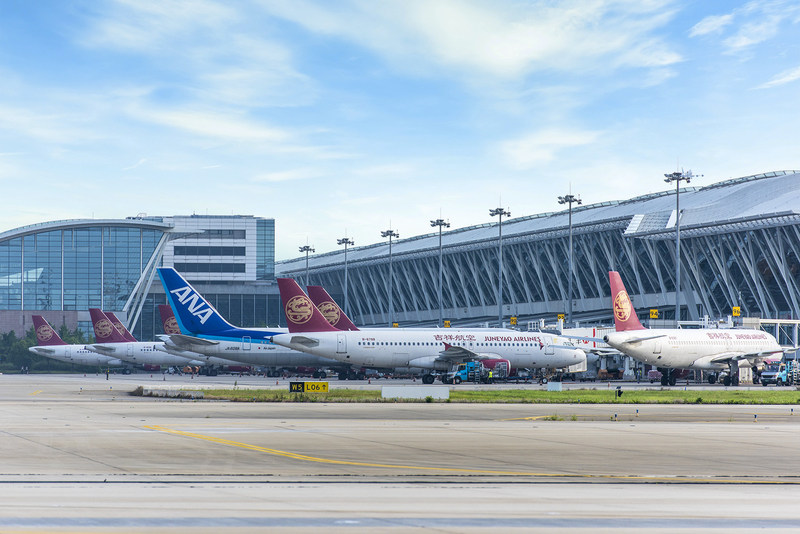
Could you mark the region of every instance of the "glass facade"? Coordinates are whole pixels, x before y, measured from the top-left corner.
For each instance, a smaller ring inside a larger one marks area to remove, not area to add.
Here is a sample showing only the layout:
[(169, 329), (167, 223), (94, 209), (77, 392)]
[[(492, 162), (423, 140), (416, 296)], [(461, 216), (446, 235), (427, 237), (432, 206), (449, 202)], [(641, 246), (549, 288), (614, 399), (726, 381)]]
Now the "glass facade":
[(256, 280), (272, 280), (275, 276), (275, 257), (274, 253), (275, 249), (275, 230), (274, 219), (259, 219), (257, 222), (256, 264)]
[(0, 310), (87, 310), (90, 306), (117, 311), (122, 308), (141, 274), (143, 268), (154, 252), (163, 232), (146, 228), (98, 226), (94, 227), (66, 228), (30, 234), (0, 242)]

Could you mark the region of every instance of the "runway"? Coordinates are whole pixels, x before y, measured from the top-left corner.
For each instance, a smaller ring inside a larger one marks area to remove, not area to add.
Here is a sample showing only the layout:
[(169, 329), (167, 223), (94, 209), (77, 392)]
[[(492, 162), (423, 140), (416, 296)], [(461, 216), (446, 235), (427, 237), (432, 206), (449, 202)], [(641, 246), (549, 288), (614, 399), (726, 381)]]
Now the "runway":
[(570, 530), (669, 528), (681, 531), (800, 527), (800, 414), (792, 415), (790, 406), (626, 405), (473, 405), (440, 403), (356, 404), (291, 404), (185, 401), (131, 397), (126, 393), (149, 377), (0, 375), (0, 458), (0, 530), (49, 531), (59, 527), (75, 531), (192, 531), (225, 528), (244, 533), (269, 527), (297, 531), (352, 529), (399, 531), (433, 528), (443, 532), (502, 528)]

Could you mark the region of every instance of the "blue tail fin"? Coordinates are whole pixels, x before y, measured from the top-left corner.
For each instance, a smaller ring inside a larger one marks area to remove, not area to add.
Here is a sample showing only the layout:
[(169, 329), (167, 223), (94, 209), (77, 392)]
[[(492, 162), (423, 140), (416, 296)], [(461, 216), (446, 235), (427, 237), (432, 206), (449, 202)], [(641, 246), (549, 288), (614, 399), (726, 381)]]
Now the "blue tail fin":
[(235, 328), (223, 318), (211, 304), (207, 301), (172, 267), (158, 268), (158, 272), (165, 290), (168, 301), (183, 332), (194, 334), (202, 334), (222, 331)]

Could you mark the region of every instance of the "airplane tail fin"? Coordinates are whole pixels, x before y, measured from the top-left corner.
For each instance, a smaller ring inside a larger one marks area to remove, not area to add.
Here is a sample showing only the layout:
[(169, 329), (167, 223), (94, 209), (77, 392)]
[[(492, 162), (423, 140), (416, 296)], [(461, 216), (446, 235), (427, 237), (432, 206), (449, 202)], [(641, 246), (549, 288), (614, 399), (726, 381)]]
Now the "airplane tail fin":
[(359, 330), (323, 287), (319, 286), (307, 286), (308, 296), (323, 315), (334, 328), (341, 330), (355, 331)]
[(58, 334), (48, 322), (40, 315), (33, 315), (32, 317), (38, 345), (43, 346), (66, 345), (67, 343), (62, 340)]
[(113, 312), (105, 312), (106, 316), (112, 323), (120, 334), (124, 337), (126, 341), (132, 342), (136, 342), (136, 339), (127, 328), (117, 317)]
[(289, 333), (312, 332), (337, 331), (314, 305), (294, 280), (289, 278), (277, 278), (278, 284), (284, 311), (286, 316)]
[(99, 308), (89, 308), (90, 315), (94, 330), (95, 339), (96, 343), (124, 343), (128, 342), (125, 338), (116, 328), (104, 313)]
[(198, 334), (217, 332), (235, 328), (222, 317), (216, 309), (172, 267), (157, 268), (165, 290), (168, 301), (174, 313), (181, 330), (185, 333)]
[(641, 330), (645, 329), (639, 320), (633, 307), (632, 303), (618, 272), (616, 271), (609, 271), (609, 277), (611, 289), (612, 301), (616, 331)]
[(171, 307), (163, 304), (158, 306), (159, 311), (162, 322), (162, 326), (165, 334), (181, 334), (180, 328)]

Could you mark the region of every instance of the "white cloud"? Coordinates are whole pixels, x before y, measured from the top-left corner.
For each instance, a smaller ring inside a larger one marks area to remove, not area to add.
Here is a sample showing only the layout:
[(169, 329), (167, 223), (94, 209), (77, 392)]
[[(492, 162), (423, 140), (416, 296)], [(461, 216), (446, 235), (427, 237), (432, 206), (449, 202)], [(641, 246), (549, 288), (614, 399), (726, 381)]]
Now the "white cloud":
[(291, 136), (287, 131), (277, 128), (268, 127), (246, 117), (223, 113), (185, 110), (165, 110), (147, 109), (139, 107), (131, 110), (131, 114), (134, 118), (170, 127), (203, 137), (226, 141), (253, 142), (286, 142)]
[(555, 159), (558, 152), (567, 149), (592, 144), (599, 136), (601, 132), (547, 129), (517, 139), (505, 141), (499, 145), (499, 150), (506, 160), (507, 164), (513, 168), (522, 170), (532, 168), (539, 164), (550, 162)]
[(727, 26), (733, 22), (734, 18), (733, 14), (727, 14), (725, 15), (718, 15), (706, 17), (692, 27), (689, 34), (690, 37), (700, 36), (715, 33), (719, 33)]
[(300, 168), (283, 171), (279, 171), (260, 174), (252, 178), (252, 181), (257, 182), (280, 182), (304, 180), (318, 178), (325, 175), (323, 170), (311, 168)]
[[(556, 3), (536, 1), (525, 4), (451, 0), (366, 2), (354, 0), (350, 2), (334, 4), (295, 0), (263, 3), (265, 9), (318, 33), (336, 35), (355, 42), (412, 70), (446, 67), (470, 73), (515, 78), (537, 71), (552, 69), (564, 71), (595, 66), (598, 61), (629, 67), (645, 67), (673, 64), (681, 57), (652, 34), (653, 30), (667, 23), (672, 15), (667, 8), (669, 1), (633, 2), (617, 2), (602, 0), (586, 0)], [(647, 54), (630, 53), (631, 50), (647, 50)]]
[(792, 82), (800, 79), (800, 67), (795, 67), (795, 68), (786, 70), (780, 73), (767, 82), (757, 87), (759, 89), (770, 88)]

